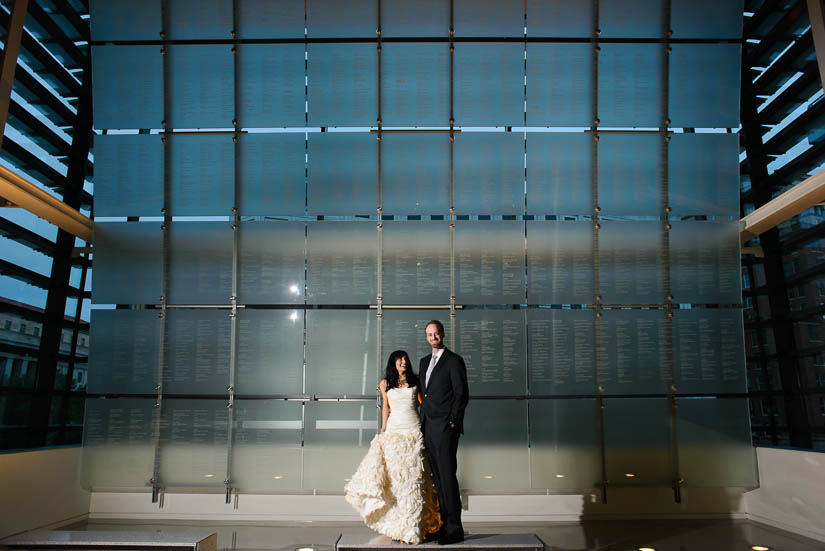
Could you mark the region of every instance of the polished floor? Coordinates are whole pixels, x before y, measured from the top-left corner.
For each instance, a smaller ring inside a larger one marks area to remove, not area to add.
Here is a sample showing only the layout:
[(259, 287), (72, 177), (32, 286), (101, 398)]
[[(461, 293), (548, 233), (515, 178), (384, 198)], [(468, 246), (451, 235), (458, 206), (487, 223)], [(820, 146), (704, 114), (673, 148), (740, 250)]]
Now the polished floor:
[[(465, 523), (465, 530), (470, 535), (520, 533), (535, 533), (546, 545), (547, 551), (636, 551), (641, 547), (649, 547), (659, 551), (749, 551), (755, 545), (768, 547), (772, 551), (825, 551), (825, 543), (820, 542), (754, 522), (733, 520), (708, 520), (674, 521), (636, 520), (632, 521), (602, 521), (539, 523)], [(311, 522), (299, 523), (234, 523), (207, 521), (192, 522), (170, 521), (162, 524), (155, 522), (100, 520), (89, 520), (62, 529), (87, 530), (190, 530), (207, 528), (218, 532), (218, 550), (257, 550), (290, 551), (310, 547), (316, 551), (332, 551), (340, 534), (373, 534), (364, 525), (352, 523)]]

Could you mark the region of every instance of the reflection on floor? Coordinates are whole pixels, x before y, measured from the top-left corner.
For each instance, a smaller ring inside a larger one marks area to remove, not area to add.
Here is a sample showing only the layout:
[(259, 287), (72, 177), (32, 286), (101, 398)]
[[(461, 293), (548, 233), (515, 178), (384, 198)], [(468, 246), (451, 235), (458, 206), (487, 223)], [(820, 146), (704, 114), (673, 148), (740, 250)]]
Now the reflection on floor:
[[(774, 551), (825, 551), (825, 543), (750, 521), (716, 520), (674, 521), (639, 520), (635, 521), (602, 521), (538, 523), (464, 523), (467, 534), (534, 533), (544, 541), (548, 551), (636, 551), (641, 547), (650, 547), (660, 551), (749, 551), (753, 545), (765, 546)], [(90, 520), (60, 529), (85, 530), (187, 530), (208, 528), (218, 532), (218, 550), (254, 550), (293, 551), (300, 548), (311, 548), (317, 551), (332, 551), (339, 534), (372, 534), (363, 524), (324, 522), (284, 523), (193, 521), (169, 521), (165, 523), (124, 520)]]

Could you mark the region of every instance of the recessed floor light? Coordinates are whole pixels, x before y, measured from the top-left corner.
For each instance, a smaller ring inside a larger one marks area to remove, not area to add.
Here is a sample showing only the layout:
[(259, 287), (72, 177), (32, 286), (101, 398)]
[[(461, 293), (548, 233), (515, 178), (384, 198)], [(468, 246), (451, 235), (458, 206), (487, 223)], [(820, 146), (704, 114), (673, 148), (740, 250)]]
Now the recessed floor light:
[(639, 546), (638, 551), (656, 551), (656, 549), (651, 547), (640, 547)]
[(214, 474), (204, 474), (206, 475), (202, 475), (206, 478), (211, 478), (215, 476)]
[(626, 473), (624, 476), (628, 478), (634, 478), (636, 475), (633, 473)]
[(770, 548), (766, 546), (755, 545), (750, 548), (754, 551), (770, 551)]
[(555, 477), (558, 478), (563, 478), (566, 476), (562, 474), (556, 474)]
[(492, 480), (494, 477), (491, 475), (484, 475), (484, 477), (483, 478), (487, 480)]
[(279, 480), (283, 478), (283, 476), (281, 475), (276, 475), (271, 478), (278, 480)]

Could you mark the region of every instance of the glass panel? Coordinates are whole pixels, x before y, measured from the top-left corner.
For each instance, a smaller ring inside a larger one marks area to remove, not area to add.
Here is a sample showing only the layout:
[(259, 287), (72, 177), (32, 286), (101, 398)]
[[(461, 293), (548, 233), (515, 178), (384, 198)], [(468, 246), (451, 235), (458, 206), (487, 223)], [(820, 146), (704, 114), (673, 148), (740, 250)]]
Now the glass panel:
[(235, 163), (235, 146), (230, 134), (190, 134), (177, 136), (173, 134), (167, 137), (167, 147), (170, 160), (171, 215), (178, 216), (230, 215), (234, 205)]
[(448, 215), (450, 206), (449, 193), (450, 146), (448, 134), (386, 134), (382, 137), (381, 148), (381, 177), (383, 214), (439, 214)]
[[(464, 424), (465, 433), (458, 447), (458, 477), (460, 488), (466, 491), (529, 489), (529, 464), (527, 434), (527, 402), (523, 400), (497, 400), (493, 402), (482, 400), (471, 401), (467, 409)], [(484, 413), (495, 408), (495, 416)]]
[(750, 416), (746, 399), (679, 399), (677, 413), (677, 427), (679, 438), (679, 470), (689, 487), (741, 487), (751, 489), (759, 486), (755, 450), (751, 443), (750, 428)]
[(245, 44), (238, 46), (238, 104), (239, 126), (244, 128), (255, 127), (303, 127), (305, 123), (305, 46), (301, 44)]
[(413, 2), (406, 0), (381, 0), (381, 26), (383, 37), (408, 37), (413, 36), (436, 37), (448, 37), (450, 26), (450, 5), (442, 0), (417, 0)]
[(680, 393), (737, 393), (746, 391), (743, 325), (740, 309), (695, 309), (693, 310), (675, 310), (673, 321), (673, 342), (675, 369), (675, 382)]
[(307, 302), (311, 304), (375, 304), (377, 295), (377, 265), (378, 231), (374, 222), (324, 222), (309, 222), (307, 233)]
[(593, 46), (589, 44), (538, 44), (532, 43), (527, 45), (527, 93), (526, 120), (528, 126), (556, 126), (565, 127), (588, 126), (592, 125), (593, 105), (592, 67), (593, 61)]
[(124, 398), (106, 399), (86, 399), (80, 474), (81, 486), (87, 490), (113, 488), (137, 488), (150, 486), (153, 470), (155, 449), (153, 435), (155, 408), (153, 399)]
[(306, 136), (302, 133), (290, 133), (268, 134), (240, 134), (237, 151), (239, 158), (239, 202), (241, 214), (251, 216), (273, 216), (304, 215), (306, 206)]
[(308, 402), (305, 409), (306, 419), (304, 442), (304, 489), (313, 489), (338, 492), (342, 492), (344, 485), (348, 482), (366, 453), (370, 442), (379, 429), (378, 410), (374, 401), (364, 402)]
[(672, 0), (671, 7), (671, 26), (673, 30), (673, 38), (728, 38), (737, 39), (742, 37), (743, 14), (742, 5), (739, 1), (719, 2), (715, 0)]
[(521, 304), (525, 301), (524, 278), (524, 250), (525, 244), (524, 223), (520, 221), (458, 221), (454, 232), (456, 299), (459, 303), (492, 304)]
[(304, 256), (305, 224), (301, 222), (265, 221), (240, 222), (239, 246), (239, 301), (243, 304), (292, 304), (303, 303), (304, 285)]
[(450, 116), (450, 56), (448, 44), (398, 43), (388, 43), (382, 47), (381, 60), (382, 65), (381, 84), (382, 88), (381, 109), (382, 122), (384, 126), (448, 126)]
[(374, 393), (382, 372), (376, 359), (377, 322), (375, 312), (371, 310), (325, 310), (307, 310), (306, 315), (306, 392), (325, 395), (361, 395)]
[(382, 347), (381, 370), (381, 378), (384, 378), (384, 369), (391, 352), (400, 349), (407, 351), (412, 363), (413, 370), (420, 375), (420, 360), (431, 353), (432, 349), (425, 339), (425, 331), (427, 323), (434, 319), (443, 319), (445, 324), (445, 341), (451, 348), (455, 341), (455, 336), (448, 321), (449, 313), (444, 310), (417, 309), (412, 310), (383, 310), (381, 322), (381, 341)]
[(583, 133), (529, 133), (527, 137), (527, 214), (554, 214), (559, 215), (592, 214), (593, 210), (592, 185), (593, 168), (593, 136)]
[(534, 37), (549, 37), (553, 36), (576, 37), (591, 37), (593, 33), (593, 2), (570, 2), (566, 0), (527, 0), (526, 4), (527, 26), (527, 35)]
[(168, 364), (163, 383), (164, 392), (174, 394), (218, 394), (226, 392), (229, 383), (230, 341), (231, 326), (229, 310), (180, 310), (176, 309), (167, 311)]
[(95, 216), (160, 216), (163, 203), (163, 146), (160, 135), (96, 135), (94, 151), (95, 169)]
[(229, 222), (173, 222), (169, 228), (170, 236), (170, 277), (168, 303), (173, 304), (229, 304), (231, 294), (233, 233)]
[(302, 392), (303, 362), (304, 310), (259, 310), (243, 309), (238, 312), (238, 338), (235, 392), (239, 394), (298, 394)]
[(672, 134), (668, 147), (669, 206), (673, 209), (673, 215), (718, 215), (739, 217), (739, 165), (738, 161), (739, 137), (735, 134)]
[(501, 2), (497, 0), (454, 0), (454, 11), (455, 29), (458, 36), (522, 37), (524, 33), (524, 8), (522, 2)]
[(530, 400), (529, 405), (530, 437), (530, 466), (532, 489), (568, 489), (594, 488), (601, 485), (601, 464), (598, 404), (594, 399), (587, 400)]
[(662, 38), (664, 34), (663, 23), (664, 0), (637, 0), (633, 2), (629, 2), (622, 0), (600, 0), (599, 7), (599, 24), (602, 38)]
[(525, 314), (518, 310), (468, 310), (459, 312), (456, 317), (456, 350), (465, 359), (470, 395), (523, 395), (526, 391), (526, 365)]
[(532, 304), (591, 304), (595, 302), (594, 296), (593, 226), (592, 222), (576, 221), (527, 221), (528, 273), (527, 303)]
[(303, 409), (301, 402), (243, 400), (236, 400), (233, 409), (233, 438), (231, 482), (233, 486), (245, 490), (278, 492), (301, 489)]
[[(308, 62), (308, 125), (313, 126), (372, 126), (376, 124), (377, 116), (377, 56), (374, 44), (313, 44), (307, 44)], [(350, 3), (340, 5), (345, 9), (361, 19), (364, 12), (358, 12)], [(348, 27), (336, 25), (336, 36), (340, 36), (339, 31)], [(374, 7), (376, 2), (370, 0), (362, 0)], [(375, 22), (375, 18), (371, 19), (364, 17), (364, 21)], [(372, 31), (374, 37), (374, 22)]]
[(158, 40), (162, 29), (161, 12), (161, 0), (152, 0), (141, 2), (135, 2), (131, 0), (89, 0), (89, 12), (91, 16), (91, 36), (94, 41)]
[(449, 304), (450, 296), (450, 232), (448, 222), (432, 221), (425, 222), (415, 221), (383, 222), (382, 255), (382, 293), (384, 304)]
[(460, 126), (514, 126), (524, 124), (524, 44), (512, 43), (459, 43), (455, 49), (454, 62), (455, 79), (454, 83), (456, 124)]
[(168, 487), (181, 486), (210, 487), (223, 487), (227, 471), (228, 411), (225, 400), (194, 400), (168, 399), (163, 401), (161, 420), (160, 458), (158, 484)]
[(233, 46), (228, 44), (220, 45), (181, 45), (167, 46), (169, 60), (168, 81), (166, 90), (169, 107), (169, 126), (175, 128), (231, 128), (234, 117), (234, 55), (232, 51)]
[(529, 394), (593, 394), (596, 390), (595, 350), (593, 345), (595, 341), (595, 317), (593, 311), (583, 310), (529, 309), (527, 315), (529, 349), (528, 347)]
[(735, 128), (739, 126), (739, 106), (740, 60), (741, 46), (737, 44), (674, 44), (670, 55), (669, 82), (669, 106), (671, 126), (698, 127), (720, 127)]
[(309, 133), (308, 148), (308, 168), (307, 209), (310, 214), (334, 215), (375, 214), (377, 205), (377, 157), (378, 143), (375, 135), (366, 132), (356, 133), (325, 133)]
[(154, 304), (159, 302), (162, 294), (162, 246), (163, 234), (159, 223), (148, 223), (96, 222), (95, 227), (95, 243), (93, 281), (93, 302), (97, 304)]
[(611, 221), (601, 220), (599, 235), (599, 293), (604, 304), (661, 304), (665, 299), (663, 286), (664, 272), (666, 268), (663, 264), (662, 251), (663, 229), (660, 222), (644, 221)]
[(456, 212), (460, 214), (521, 214), (524, 209), (524, 135), (520, 133), (464, 133), (456, 136), (454, 147), (454, 191)]
[[(660, 123), (660, 102), (662, 45), (654, 44), (624, 44), (606, 43), (600, 45), (598, 85), (598, 117), (602, 126), (637, 127), (657, 127)], [(634, 4), (622, 3), (629, 6)]]
[(269, 38), (273, 37), (284, 38), (303, 38), (305, 34), (304, 0), (281, 0), (277, 2), (270, 0), (242, 0), (238, 5), (238, 33), (241, 39)]
[(175, 0), (164, 5), (166, 10), (167, 31), (171, 40), (192, 40), (229, 39), (233, 30), (233, 8), (232, 4), (223, 0)]
[(689, 221), (673, 221), (670, 233), (670, 265), (673, 297), (677, 303), (702, 303), (741, 304), (741, 289), (739, 239), (739, 222)]
[(653, 133), (645, 134), (607, 134), (600, 136), (598, 144), (598, 200), (602, 215), (619, 215), (654, 216), (661, 213), (660, 199), (661, 171), (660, 153), (664, 147), (661, 135)]
[(160, 324), (157, 311), (145, 310), (92, 310), (91, 323), (88, 392), (94, 394), (154, 394), (157, 383), (158, 355)]
[(605, 401), (605, 437), (607, 476), (609, 483), (614, 486), (633, 486), (670, 485), (674, 482), (672, 463), (670, 456), (670, 409), (667, 400), (663, 398), (655, 399), (609, 399)]
[(606, 394), (647, 394), (667, 392), (671, 381), (670, 367), (667, 352), (668, 347), (667, 318), (664, 310), (605, 310), (600, 321), (599, 367), (599, 384), (605, 387)]
[(348, 2), (341, 2), (337, 0), (306, 0), (307, 35), (312, 38), (327, 37), (363, 37), (372, 38), (376, 36), (378, 18), (377, 9), (377, 3), (373, 0), (352, 0)]
[(118, 128), (160, 128), (163, 117), (163, 59), (158, 46), (92, 46), (93, 110), (94, 127), (99, 129)]

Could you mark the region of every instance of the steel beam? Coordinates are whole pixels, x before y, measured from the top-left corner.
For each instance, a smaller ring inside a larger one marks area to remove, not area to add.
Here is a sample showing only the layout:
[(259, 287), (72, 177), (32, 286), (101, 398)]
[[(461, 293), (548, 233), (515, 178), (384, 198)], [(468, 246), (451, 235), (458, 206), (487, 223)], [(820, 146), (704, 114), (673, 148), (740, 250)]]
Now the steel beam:
[(22, 39), (24, 22), (27, 10), (28, 0), (15, 0), (11, 10), (0, 66), (0, 145), (4, 132), (16, 67)]
[(807, 0), (807, 4), (817, 61), (818, 62), (820, 77), (823, 88), (825, 88), (825, 13), (822, 0)]

